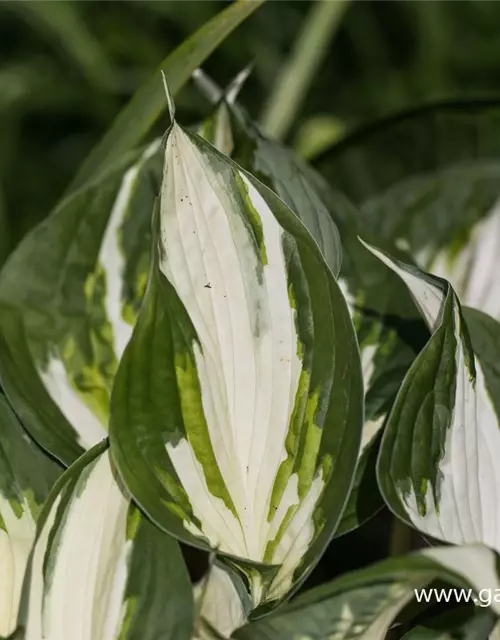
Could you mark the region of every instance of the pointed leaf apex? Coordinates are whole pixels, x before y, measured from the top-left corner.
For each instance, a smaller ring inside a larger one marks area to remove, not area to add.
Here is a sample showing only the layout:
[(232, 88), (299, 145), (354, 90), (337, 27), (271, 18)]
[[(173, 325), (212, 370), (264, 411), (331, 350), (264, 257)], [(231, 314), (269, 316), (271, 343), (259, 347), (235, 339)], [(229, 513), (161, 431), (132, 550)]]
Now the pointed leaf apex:
[(167, 101), (169, 112), (170, 118), (172, 125), (175, 121), (175, 104), (171, 93), (168, 84), (165, 74), (161, 69), (161, 73)]
[(225, 91), (225, 95), (226, 99), (229, 104), (234, 104), (242, 88), (249, 76), (253, 70), (254, 66), (254, 62), (251, 62), (235, 76), (228, 86)]
[(219, 102), (224, 95), (223, 91), (212, 78), (205, 73), (201, 68), (197, 68), (192, 75), (192, 79), (196, 87), (211, 104), (215, 104)]

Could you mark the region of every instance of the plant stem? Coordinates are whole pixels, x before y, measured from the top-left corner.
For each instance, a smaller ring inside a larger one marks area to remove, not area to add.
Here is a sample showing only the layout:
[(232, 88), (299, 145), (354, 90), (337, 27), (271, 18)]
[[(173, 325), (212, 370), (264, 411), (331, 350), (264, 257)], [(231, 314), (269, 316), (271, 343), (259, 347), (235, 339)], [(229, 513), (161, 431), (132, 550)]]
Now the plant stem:
[(389, 557), (403, 555), (409, 552), (411, 548), (412, 529), (395, 516), (393, 519), (389, 543), (389, 554), (388, 552)]
[(317, 0), (310, 11), (288, 60), (285, 64), (272, 92), (264, 108), (261, 124), (266, 132), (278, 139), (284, 139), (301, 105), (316, 72), (323, 59), (332, 38), (348, 5), (348, 0)]

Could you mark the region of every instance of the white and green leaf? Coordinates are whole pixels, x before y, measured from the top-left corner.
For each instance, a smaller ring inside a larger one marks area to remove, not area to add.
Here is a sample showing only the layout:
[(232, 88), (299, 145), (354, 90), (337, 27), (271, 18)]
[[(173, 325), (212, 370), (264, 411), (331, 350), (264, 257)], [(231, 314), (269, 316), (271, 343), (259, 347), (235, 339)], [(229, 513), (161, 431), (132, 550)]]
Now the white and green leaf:
[(40, 519), (37, 537), (28, 573), (22, 622), (25, 629), (25, 640), (117, 640), (152, 640), (174, 638), (190, 640), (193, 632), (193, 601), (190, 581), (177, 543), (147, 520), (133, 504), (118, 479), (106, 445), (101, 443), (92, 449), (67, 470), (58, 482), (47, 503)]
[(55, 457), (69, 465), (84, 450), (106, 437), (110, 393), (117, 364), (128, 341), (145, 286), (149, 264), (151, 216), (160, 182), (161, 164), (158, 141), (144, 151), (126, 158), (103, 177), (64, 200), (51, 216), (28, 236), (14, 254), (0, 275), (1, 341), (0, 371), (7, 395), (32, 436)]
[(4, 396), (0, 393), (0, 637), (7, 637), (16, 630), (21, 593), (26, 567), (35, 537), (37, 518), (44, 502), (62, 469), (37, 446), (23, 429)]
[(358, 453), (363, 405), (359, 356), (348, 308), (332, 274), (313, 239), (297, 218), (275, 194), (197, 136), (174, 123), (167, 135), (161, 202), (156, 216), (153, 267), (134, 332), (114, 381), (110, 433), (113, 454), (125, 483), (135, 499), (158, 526), (191, 543), (217, 549), (250, 576), (254, 604), (283, 597), (312, 566), (336, 528), (350, 488)]
[(428, 334), (425, 325), (421, 320), (404, 285), (397, 276), (384, 267), (350, 232), (344, 235), (344, 260), (339, 281), (349, 306), (355, 327), (360, 350), (365, 394), (365, 417), (360, 454), (355, 481), (337, 535), (347, 533), (360, 525), (382, 507), (383, 501), (377, 487), (375, 466), (381, 434), (400, 385), (410, 365), (427, 340)]
[(335, 202), (325, 201), (313, 181), (321, 179), (304, 162), (289, 149), (278, 142), (265, 136), (239, 105), (235, 104), (235, 100), (250, 71), (248, 67), (237, 75), (225, 91), (219, 90), (213, 81), (200, 70), (196, 72), (195, 80), (207, 97), (217, 104), (212, 115), (199, 126), (197, 132), (222, 152), (230, 156), (241, 166), (274, 191), (302, 221), (316, 241), (333, 273), (337, 276), (342, 262), (342, 250), (337, 224), (350, 218), (353, 214), (353, 210), (347, 201), (339, 197)]
[(431, 332), (430, 339), (409, 370), (398, 393), (383, 435), (378, 464), (379, 483), (385, 499), (394, 512), (423, 532), (435, 538), (457, 544), (479, 542), (500, 550), (498, 494), (500, 490), (500, 477), (495, 460), (500, 448), (498, 385), (498, 364), (500, 353), (500, 325), (492, 318), (473, 310), (464, 314), (454, 291), (449, 283), (398, 261), (370, 246), (371, 251), (405, 282)]
[(426, 258), (427, 264), (423, 266), (426, 270), (449, 281), (454, 288), (463, 304), (484, 312), (500, 321), (500, 286), (497, 275), (500, 269), (500, 200), (497, 200), (480, 220), (469, 226), (466, 233), (461, 229), (455, 235), (452, 241), (437, 252), (435, 256)]
[[(139, 158), (136, 177), (131, 166), (137, 158), (137, 149), (165, 108), (160, 76), (156, 71), (123, 109), (111, 128), (88, 157), (70, 186), (67, 196), (49, 217), (21, 243), (0, 278), (1, 332), (8, 346), (0, 359), (0, 374), (9, 399), (31, 435), (54, 456), (68, 465), (84, 451), (106, 435), (109, 395), (113, 374), (127, 335), (127, 327), (136, 312), (148, 267), (150, 216), (159, 185), (155, 181), (154, 159)], [(162, 61), (161, 68), (168, 76), (172, 91), (177, 94), (194, 71), (226, 37), (262, 4), (263, 0), (251, 2), (238, 2), (217, 14)], [(110, 222), (109, 254), (98, 252), (112, 211), (114, 220)], [(162, 158), (160, 153), (156, 158), (157, 170), (161, 171)], [(105, 266), (100, 263), (99, 257), (107, 258)], [(110, 307), (121, 298), (120, 303), (110, 311)], [(127, 201), (126, 189), (133, 204)], [(128, 168), (133, 172), (123, 177)]]
[[(500, 579), (497, 572), (498, 557), (494, 551), (480, 545), (429, 549), (410, 555), (386, 560), (365, 569), (343, 576), (332, 582), (309, 591), (265, 617), (250, 623), (235, 632), (232, 636), (235, 640), (288, 640), (292, 638), (299, 640), (384, 640), (397, 615), (414, 597), (415, 591), (426, 587), (437, 578), (479, 594), (485, 588), (492, 594), (500, 590)], [(500, 615), (500, 604), (492, 599), (491, 608), (496, 615)]]
[(498, 106), (480, 101), (472, 101), (431, 105), (384, 120), (360, 133), (349, 136), (318, 159), (316, 166), (331, 184), (348, 196), (359, 208), (363, 236), (369, 232), (408, 251), (418, 266), (425, 271), (449, 280), (463, 304), (476, 308), (500, 320), (500, 306), (496, 274), (500, 266), (499, 256), (500, 230), (499, 185), (500, 171), (492, 131), (496, 131), (498, 120)]
[[(389, 408), (406, 371), (423, 344), (417, 315), (408, 295), (396, 276), (388, 273), (369, 252), (359, 245), (356, 235), (357, 211), (343, 195), (331, 189), (315, 171), (281, 144), (266, 137), (234, 101), (248, 70), (239, 75), (226, 91), (221, 90), (207, 75), (198, 70), (194, 80), (208, 99), (217, 104), (213, 114), (197, 129), (200, 134), (275, 191), (303, 222), (315, 239), (334, 273), (339, 273), (339, 283), (346, 299), (354, 322), (360, 347), (365, 388), (365, 420), (360, 457), (354, 485), (337, 536), (355, 528), (376, 512), (383, 503), (376, 487), (374, 465), (377, 443)], [(337, 226), (342, 237), (342, 266), (339, 261), (340, 256)]]
[(243, 583), (238, 575), (219, 563), (215, 563), (211, 566), (207, 575), (195, 586), (194, 591), (195, 604), (197, 611), (194, 640), (211, 640), (222, 637), (227, 639), (232, 632), (246, 623), (251, 606), (250, 599)]

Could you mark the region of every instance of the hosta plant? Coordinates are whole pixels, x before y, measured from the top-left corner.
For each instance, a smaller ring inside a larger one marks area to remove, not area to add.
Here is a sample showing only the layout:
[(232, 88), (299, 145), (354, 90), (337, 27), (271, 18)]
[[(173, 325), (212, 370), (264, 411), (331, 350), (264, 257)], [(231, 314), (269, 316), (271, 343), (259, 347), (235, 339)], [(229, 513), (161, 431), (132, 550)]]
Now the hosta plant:
[[(35, 640), (346, 639), (495, 637), (500, 610), (498, 473), (500, 386), (498, 382), (500, 339), (494, 280), (483, 277), (486, 265), (494, 264), (498, 213), (496, 205), (469, 231), (456, 252), (439, 239), (416, 240), (400, 219), (389, 233), (379, 217), (383, 202), (404, 203), (394, 191), (376, 205), (351, 204), (345, 179), (326, 179), (287, 148), (266, 135), (241, 106), (238, 96), (247, 71), (222, 90), (197, 67), (227, 34), (258, 7), (258, 2), (238, 2), (226, 9), (168, 57), (161, 69), (127, 106), (50, 215), (23, 240), (0, 272), (0, 638)], [(383, 507), (394, 513), (393, 528), (408, 524), (426, 540), (412, 553), (387, 559), (318, 585), (314, 570), (326, 552), (335, 564), (338, 539), (362, 528)], [(413, 595), (438, 581), (473, 595), (491, 593), (484, 607), (439, 623)], [(193, 73), (200, 88), (214, 103), (206, 121), (185, 126), (175, 112), (174, 96)], [(164, 138), (147, 134), (166, 106)], [(492, 181), (476, 187), (491, 206)]]

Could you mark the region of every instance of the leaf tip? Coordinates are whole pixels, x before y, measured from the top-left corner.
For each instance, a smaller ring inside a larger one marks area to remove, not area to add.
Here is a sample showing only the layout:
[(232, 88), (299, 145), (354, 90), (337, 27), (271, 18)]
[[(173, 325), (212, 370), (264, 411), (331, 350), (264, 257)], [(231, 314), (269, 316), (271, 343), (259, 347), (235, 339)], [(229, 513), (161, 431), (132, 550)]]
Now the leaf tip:
[(169, 112), (170, 118), (172, 125), (175, 121), (175, 103), (172, 95), (170, 91), (165, 73), (161, 70), (162, 79), (166, 96)]
[(226, 89), (225, 94), (226, 99), (229, 104), (234, 104), (243, 86), (248, 78), (252, 72), (254, 67), (254, 62), (252, 61), (235, 76)]

